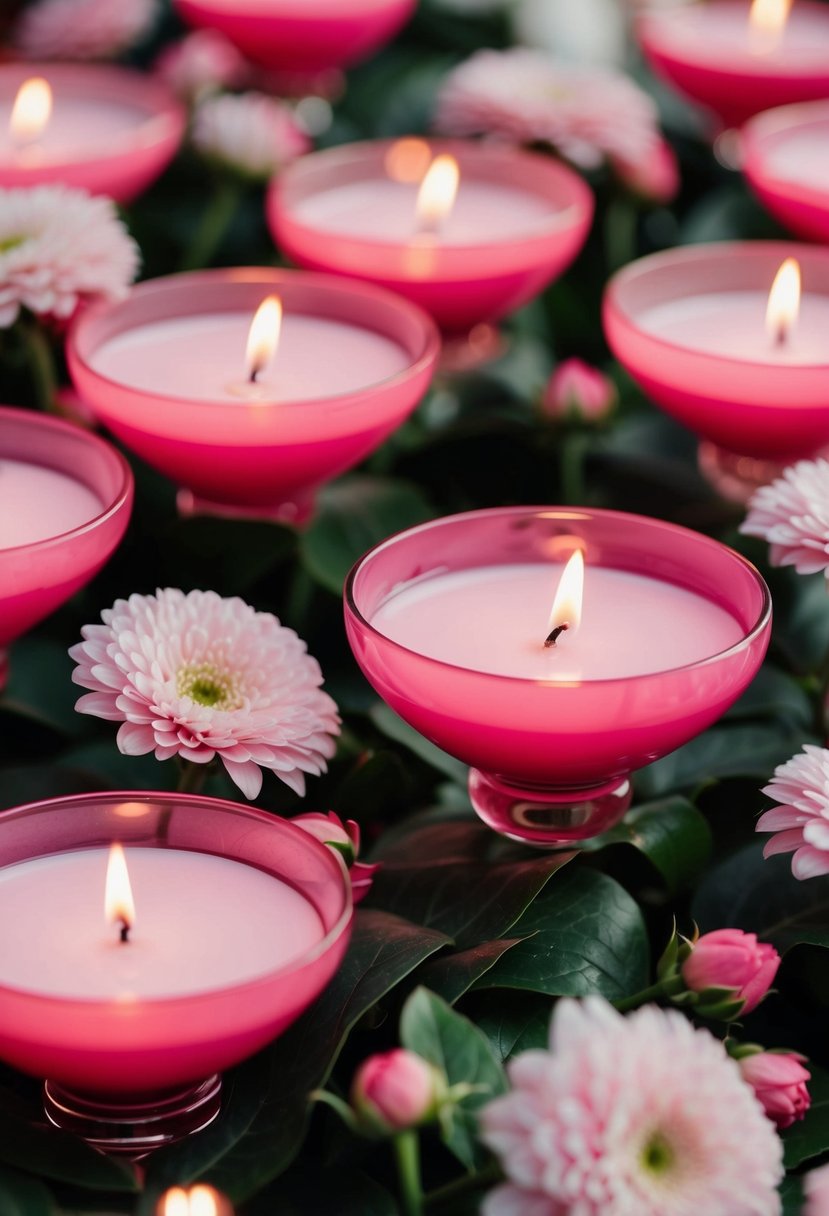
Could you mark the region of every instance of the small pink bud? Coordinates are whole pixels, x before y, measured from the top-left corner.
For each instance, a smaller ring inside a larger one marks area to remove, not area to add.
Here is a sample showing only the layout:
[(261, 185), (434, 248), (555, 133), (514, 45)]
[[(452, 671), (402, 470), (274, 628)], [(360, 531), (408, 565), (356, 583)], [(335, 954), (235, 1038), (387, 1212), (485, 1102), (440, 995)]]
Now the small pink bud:
[(811, 1100), (807, 1085), (811, 1075), (803, 1065), (804, 1057), (796, 1053), (762, 1051), (739, 1059), (738, 1064), (744, 1080), (751, 1085), (768, 1118), (774, 1122), (778, 1129), (784, 1129), (805, 1116), (811, 1104)]
[(352, 887), (352, 897), (355, 905), (361, 902), (368, 894), (371, 888), (373, 875), (380, 865), (364, 863), (357, 861), (360, 848), (360, 827), (355, 821), (349, 820), (344, 823), (336, 813), (311, 812), (294, 817), (292, 822), (323, 843), (332, 847), (340, 853), (349, 869)]
[(673, 200), (679, 191), (680, 181), (678, 165), (675, 155), (670, 145), (660, 137), (652, 146), (647, 156), (632, 160), (616, 157), (612, 158), (612, 166), (618, 178), (628, 190), (649, 202), (659, 204), (666, 204)]
[(768, 993), (780, 963), (780, 956), (773, 946), (758, 941), (756, 935), (736, 929), (722, 929), (700, 936), (681, 968), (682, 977), (689, 990), (701, 993), (711, 988), (732, 990), (735, 998), (744, 1002), (740, 1014), (746, 1014), (752, 1011)]
[(351, 1103), (356, 1112), (377, 1130), (392, 1133), (413, 1127), (429, 1119), (435, 1112), (445, 1085), (439, 1073), (419, 1055), (404, 1049), (396, 1049), (389, 1052), (372, 1056), (361, 1065), (354, 1078), (351, 1094)]
[(591, 422), (599, 422), (606, 418), (616, 404), (617, 396), (615, 386), (602, 372), (577, 358), (571, 358), (559, 364), (547, 384), (542, 401), (542, 410), (548, 417), (558, 420), (574, 419)]
[(803, 1210), (803, 1216), (829, 1216), (829, 1164), (807, 1172), (803, 1180), (803, 1188), (806, 1199), (806, 1204)]

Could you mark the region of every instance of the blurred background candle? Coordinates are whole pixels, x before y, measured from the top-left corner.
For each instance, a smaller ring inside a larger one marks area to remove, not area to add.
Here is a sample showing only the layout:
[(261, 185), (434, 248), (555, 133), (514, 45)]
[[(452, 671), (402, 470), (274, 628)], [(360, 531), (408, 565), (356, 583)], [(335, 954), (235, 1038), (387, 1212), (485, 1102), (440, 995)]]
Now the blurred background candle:
[(86, 584), (104, 564), (122, 539), (129, 519), (133, 496), (133, 474), (119, 453), (98, 437), (65, 422), (30, 411), (0, 408), (0, 689), (7, 676), (7, 646)]
[[(405, 531), (373, 548), (351, 571), (345, 589), (346, 627), (352, 650), (367, 679), (393, 710), (439, 747), (471, 766), (469, 793), (478, 815), (499, 832), (535, 845), (558, 844), (595, 835), (617, 821), (630, 803), (630, 773), (688, 741), (718, 718), (753, 678), (768, 645), (771, 602), (761, 577), (740, 555), (686, 529), (632, 515), (581, 509), (516, 507), (452, 516)], [(584, 557), (583, 604), (578, 576), (561, 596), (566, 561), (577, 551)]]
[(737, 126), (758, 112), (779, 105), (829, 96), (829, 8), (816, 0), (747, 0), (711, 0), (707, 2), (668, 6), (645, 12), (637, 22), (638, 39), (647, 59), (657, 73), (689, 97), (713, 111), (726, 126)]
[(829, 244), (829, 104), (828, 100), (781, 107), (763, 113), (750, 120), (742, 130), (743, 171), (752, 189), (771, 214), (798, 236)]
[[(818, 453), (829, 439), (829, 250), (783, 242), (727, 242), (676, 249), (644, 258), (625, 267), (608, 283), (602, 316), (608, 343), (623, 365), (658, 405), (706, 440), (700, 450), (701, 467), (721, 492), (742, 502), (757, 486), (779, 474), (781, 464)], [(792, 259), (798, 263), (804, 289), (798, 305), (795, 289), (800, 276), (786, 275), (780, 286), (791, 291), (769, 296), (780, 266)]]
[(510, 148), (469, 142), (408, 139), (347, 145), (300, 158), (272, 183), (267, 213), (275, 241), (299, 265), (369, 280), (398, 292), (428, 310), (446, 333), (461, 334), (514, 310), (542, 291), (576, 257), (587, 235), (593, 212), (592, 194), (581, 178), (566, 166), (544, 157)]
[(174, 156), (183, 136), (186, 120), (180, 104), (159, 80), (124, 69), (99, 65), (7, 63), (0, 65), (0, 187), (27, 187), (49, 182), (87, 189), (92, 194), (105, 194), (120, 202), (128, 202), (152, 184)]

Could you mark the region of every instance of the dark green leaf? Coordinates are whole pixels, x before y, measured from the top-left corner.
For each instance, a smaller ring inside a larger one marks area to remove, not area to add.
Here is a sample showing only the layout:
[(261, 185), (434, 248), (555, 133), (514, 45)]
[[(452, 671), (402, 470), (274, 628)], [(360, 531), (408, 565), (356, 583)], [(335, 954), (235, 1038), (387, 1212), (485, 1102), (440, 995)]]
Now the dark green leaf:
[(595, 992), (615, 1000), (643, 989), (648, 981), (649, 956), (646, 929), (638, 905), (617, 882), (597, 872), (573, 866), (558, 873), (512, 928), (512, 935), (526, 938), (504, 955), (483, 976), (475, 987), (516, 988), (552, 995), (583, 996)]
[(829, 1073), (810, 1063), (808, 1067), (811, 1073), (811, 1079), (808, 1085), (811, 1101), (811, 1105), (803, 1120), (796, 1123), (782, 1133), (784, 1144), (784, 1163), (787, 1169), (794, 1169), (809, 1160), (829, 1152)]
[(134, 1168), (128, 1162), (101, 1154), (76, 1137), (45, 1124), (36, 1124), (18, 1116), (4, 1103), (0, 1108), (0, 1159), (3, 1163), (56, 1181), (68, 1183), (92, 1190), (123, 1192), (134, 1192), (139, 1189)]
[(441, 750), (411, 727), (384, 703), (378, 702), (372, 709), (369, 715), (373, 723), (383, 734), (406, 747), (425, 762), (448, 776), (454, 781), (465, 786), (468, 778), (468, 767)]
[(404, 799), (409, 778), (405, 767), (398, 756), (388, 751), (378, 751), (361, 757), (358, 763), (349, 773), (338, 789), (334, 803), (337, 812), (344, 818), (353, 818), (360, 823), (382, 813)]
[(75, 711), (75, 702), (83, 691), (70, 680), (74, 664), (68, 654), (68, 647), (45, 637), (29, 636), (16, 643), (11, 664), (8, 684), (0, 703), (2, 710), (21, 714), (59, 734), (77, 736), (89, 727), (89, 720)]
[(482, 994), (482, 1006), (476, 1012), (476, 1023), (481, 1031), (486, 1034), (498, 1058), (505, 1062), (523, 1051), (547, 1047), (549, 1042), (549, 1028), (553, 1002), (547, 997), (524, 992), (506, 992), (501, 990)]
[(811, 731), (814, 716), (810, 699), (799, 683), (786, 673), (766, 663), (761, 669), (746, 691), (729, 711), (727, 716), (729, 720), (768, 718), (792, 731), (796, 728)]
[(198, 516), (175, 521), (159, 546), (158, 552), (166, 578), (174, 585), (185, 590), (221, 586), (226, 594), (241, 595), (276, 565), (289, 557), (296, 547), (296, 534), (288, 528), (269, 522), (234, 520), (213, 516)]
[(676, 891), (696, 877), (709, 858), (711, 849), (711, 832), (703, 815), (687, 800), (679, 796), (655, 802), (643, 804), (633, 808), (619, 825), (586, 844), (586, 850), (593, 851), (615, 844), (628, 844), (642, 852), (661, 874), (669, 890)]
[(515, 946), (520, 939), (500, 939), (495, 941), (485, 942), (461, 952), (444, 954), (426, 964), (422, 972), (423, 983), (452, 1005), (490, 970), (503, 954)]
[(782, 1209), (781, 1216), (801, 1216), (803, 1207), (803, 1192), (801, 1179), (797, 1177), (787, 1177), (780, 1188), (780, 1193), (782, 1201)]
[(302, 560), (310, 573), (320, 584), (337, 595), (341, 593), (344, 580), (352, 565), (371, 547), (393, 533), (429, 519), (433, 513), (428, 502), (416, 487), (404, 482), (364, 476), (352, 476), (328, 487), (321, 493), (318, 512), (310, 526), (303, 534), (300, 541)]
[(688, 744), (644, 769), (637, 776), (636, 785), (642, 796), (649, 799), (662, 797), (676, 791), (693, 789), (702, 783), (717, 779), (743, 777), (766, 781), (777, 765), (785, 761), (807, 741), (801, 731), (791, 734), (772, 724), (734, 724), (712, 728)]
[(451, 1085), (462, 1083), (474, 1085), (478, 1091), (461, 1100), (445, 1138), (446, 1145), (470, 1171), (479, 1165), (484, 1155), (476, 1139), (474, 1112), (492, 1098), (506, 1089), (506, 1080), (502, 1068), (487, 1039), (475, 1025), (425, 988), (419, 988), (408, 998), (401, 1015), (400, 1037), (404, 1045), (444, 1071)]
[(52, 1216), (57, 1211), (52, 1195), (43, 1183), (36, 1179), (0, 1166), (0, 1212), (5, 1216)]
[(338, 1216), (400, 1216), (395, 1198), (385, 1188), (368, 1176), (355, 1170), (343, 1167), (322, 1171), (304, 1170), (285, 1179), (276, 1198), (266, 1194), (250, 1207), (250, 1216), (294, 1216), (320, 1216), (324, 1213), (334, 1213)]

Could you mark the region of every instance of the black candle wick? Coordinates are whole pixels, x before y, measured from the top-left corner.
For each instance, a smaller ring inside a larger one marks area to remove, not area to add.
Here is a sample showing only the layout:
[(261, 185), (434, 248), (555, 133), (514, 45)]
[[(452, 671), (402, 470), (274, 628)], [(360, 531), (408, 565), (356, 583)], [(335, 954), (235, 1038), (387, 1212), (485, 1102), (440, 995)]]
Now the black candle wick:
[(555, 627), (548, 635), (544, 643), (545, 649), (555, 645), (557, 640), (561, 633), (567, 631), (569, 626), (566, 622)]
[(131, 926), (127, 920), (121, 918), (120, 925), (121, 923), (120, 932), (120, 943), (129, 943), (129, 935)]

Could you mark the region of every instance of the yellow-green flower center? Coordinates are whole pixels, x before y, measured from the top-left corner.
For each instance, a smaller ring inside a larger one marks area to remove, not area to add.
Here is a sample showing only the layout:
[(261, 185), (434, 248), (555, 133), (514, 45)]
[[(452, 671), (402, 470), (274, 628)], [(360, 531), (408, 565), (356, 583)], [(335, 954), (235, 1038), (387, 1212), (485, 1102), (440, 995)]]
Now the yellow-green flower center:
[(647, 1140), (642, 1151), (640, 1161), (645, 1170), (654, 1175), (662, 1175), (671, 1169), (675, 1160), (675, 1154), (671, 1145), (661, 1133), (656, 1130)]
[(180, 697), (187, 697), (199, 704), (207, 707), (225, 711), (237, 709), (243, 702), (239, 681), (235, 674), (224, 671), (209, 663), (204, 663), (182, 667), (177, 674), (177, 692)]
[(12, 236), (4, 239), (0, 238), (0, 254), (10, 251), (23, 244), (26, 238), (22, 236)]

